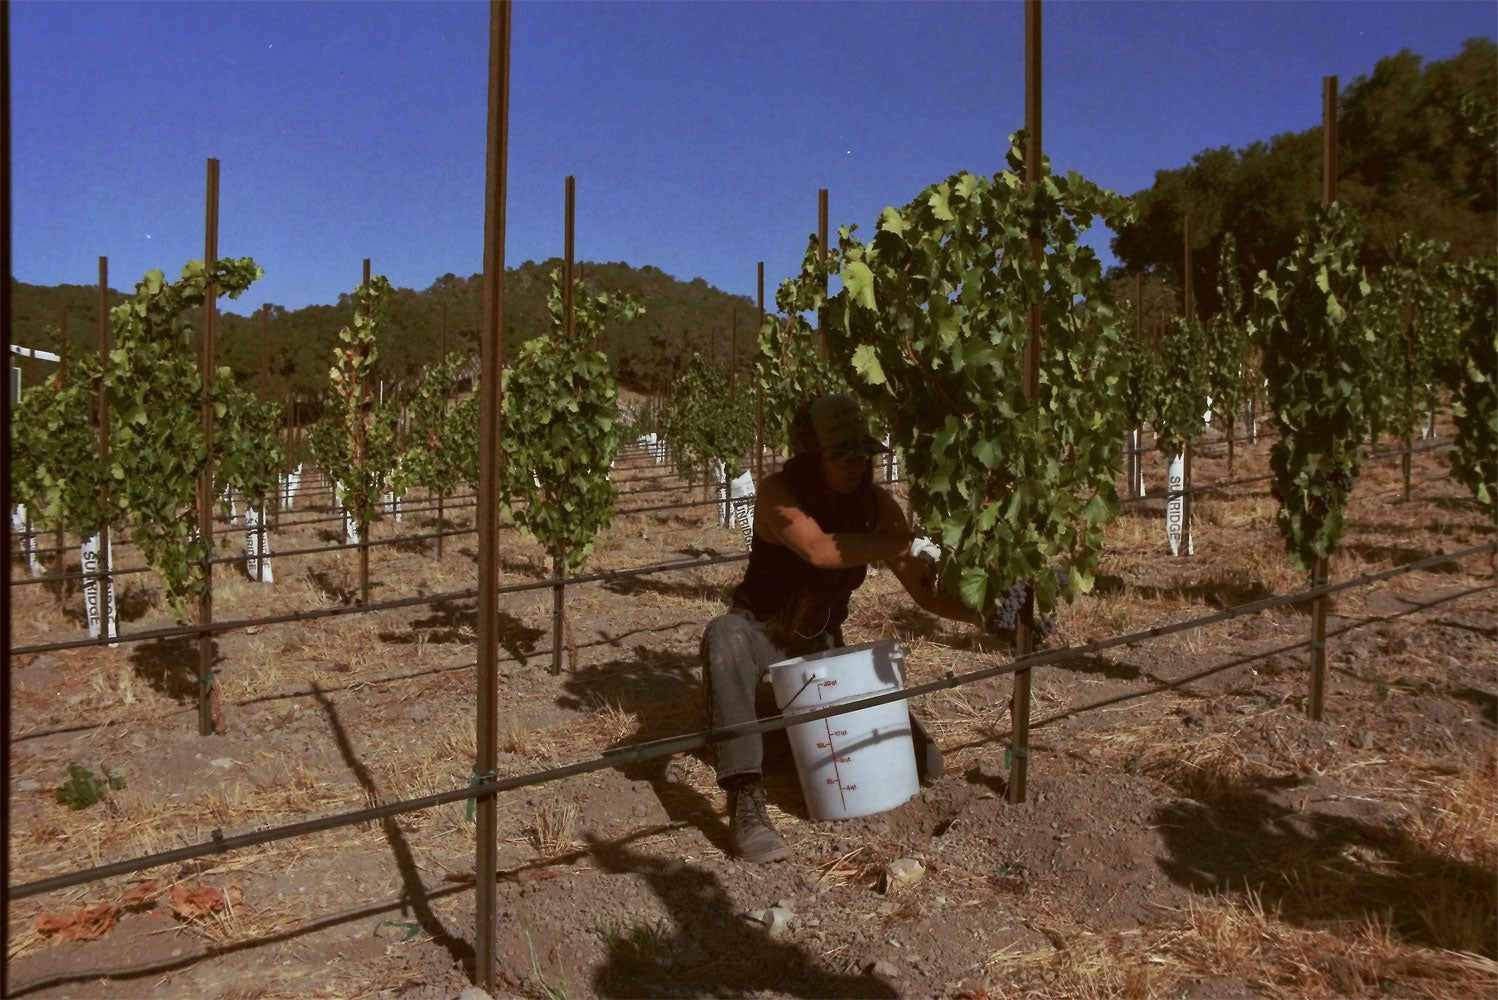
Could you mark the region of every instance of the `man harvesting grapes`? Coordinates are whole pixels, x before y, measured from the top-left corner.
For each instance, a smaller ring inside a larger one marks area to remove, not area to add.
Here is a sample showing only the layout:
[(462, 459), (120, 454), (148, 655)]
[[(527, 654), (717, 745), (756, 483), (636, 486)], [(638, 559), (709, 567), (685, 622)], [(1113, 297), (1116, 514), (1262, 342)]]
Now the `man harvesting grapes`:
[[(701, 645), (709, 720), (716, 728), (755, 720), (756, 687), (774, 662), (844, 645), (842, 632), (851, 594), (863, 583), (869, 563), (885, 562), (919, 607), (941, 617), (974, 624), (975, 615), (957, 599), (931, 592), (929, 580), (938, 549), (929, 539), (911, 534), (897, 500), (873, 481), (872, 456), (888, 449), (872, 435), (856, 402), (848, 395), (825, 395), (801, 406), (791, 424), (791, 459), (759, 485), (750, 557), (744, 578), (732, 594), (730, 610), (707, 624)], [(724, 739), (717, 744), (718, 782), (727, 792), (733, 854), (750, 862), (768, 862), (788, 857), (789, 849), (769, 818), (761, 785), (763, 742), (758, 733)], [(912, 715), (918, 773), (926, 784), (941, 774), (943, 756)]]

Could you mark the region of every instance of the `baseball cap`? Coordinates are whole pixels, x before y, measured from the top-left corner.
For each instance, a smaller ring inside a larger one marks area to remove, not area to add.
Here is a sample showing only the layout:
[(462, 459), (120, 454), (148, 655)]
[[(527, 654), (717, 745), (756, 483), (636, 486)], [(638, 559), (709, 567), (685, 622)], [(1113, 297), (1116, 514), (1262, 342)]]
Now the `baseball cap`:
[(833, 458), (863, 458), (890, 450), (869, 432), (867, 423), (856, 401), (846, 394), (818, 396), (802, 406), (793, 419), (792, 436), (795, 452), (820, 451)]

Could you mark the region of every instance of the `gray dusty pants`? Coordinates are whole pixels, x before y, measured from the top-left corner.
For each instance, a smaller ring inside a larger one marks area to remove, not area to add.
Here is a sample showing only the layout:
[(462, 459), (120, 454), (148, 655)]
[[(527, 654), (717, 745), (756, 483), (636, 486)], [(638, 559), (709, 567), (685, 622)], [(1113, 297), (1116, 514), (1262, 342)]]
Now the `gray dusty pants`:
[[(709, 722), (714, 729), (757, 719), (756, 696), (758, 686), (772, 664), (831, 644), (831, 639), (824, 638), (810, 648), (791, 653), (776, 646), (765, 633), (763, 624), (734, 609), (715, 618), (705, 628), (701, 643), (704, 684)], [(722, 740), (716, 744), (718, 782), (720, 786), (735, 775), (761, 774), (763, 754), (763, 735), (755, 733)]]
[[(709, 723), (714, 729), (757, 719), (756, 697), (759, 684), (772, 664), (818, 650), (842, 645), (840, 634), (827, 633), (808, 641), (805, 647), (787, 651), (774, 644), (766, 635), (763, 624), (737, 609), (714, 618), (704, 630), (700, 650)], [(716, 745), (718, 782), (721, 786), (736, 775), (761, 775), (763, 759), (763, 735), (755, 733), (718, 741)], [(913, 738), (917, 749), (917, 768), (924, 781), (928, 770), (940, 775), (941, 755), (926, 729), (912, 713), (910, 717)]]

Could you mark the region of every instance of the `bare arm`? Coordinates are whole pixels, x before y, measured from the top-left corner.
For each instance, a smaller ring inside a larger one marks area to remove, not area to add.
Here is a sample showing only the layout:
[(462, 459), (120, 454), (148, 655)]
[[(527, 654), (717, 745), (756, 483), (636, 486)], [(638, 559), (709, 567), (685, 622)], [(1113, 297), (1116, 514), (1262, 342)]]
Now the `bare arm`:
[[(912, 537), (899, 514), (898, 505), (881, 490), (880, 517), (874, 532), (824, 532), (807, 511), (798, 503), (781, 473), (765, 478), (758, 491), (754, 529), (756, 534), (771, 542), (788, 548), (818, 569), (838, 569), (858, 566), (881, 561), (890, 562), (908, 551)], [(886, 519), (885, 501), (895, 510), (894, 520)]]
[[(891, 570), (917, 606), (930, 613), (944, 618), (976, 625), (980, 624), (978, 616), (958, 599), (946, 594), (931, 592), (930, 581), (933, 567), (919, 558), (910, 555), (908, 545), (894, 557), (886, 560)], [(903, 528), (905, 522), (903, 514), (894, 498), (881, 491), (880, 529), (889, 524), (897, 524)]]

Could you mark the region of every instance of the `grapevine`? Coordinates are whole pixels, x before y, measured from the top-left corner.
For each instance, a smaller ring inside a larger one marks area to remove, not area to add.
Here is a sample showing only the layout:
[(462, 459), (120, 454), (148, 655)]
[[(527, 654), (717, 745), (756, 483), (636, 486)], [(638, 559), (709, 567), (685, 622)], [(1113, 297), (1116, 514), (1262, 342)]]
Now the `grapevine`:
[(1206, 336), (1200, 323), (1193, 318), (1175, 317), (1161, 344), (1159, 380), (1156, 387), (1153, 423), (1159, 450), (1167, 456), (1182, 455), (1188, 444), (1206, 429), (1204, 414), (1208, 407), (1208, 373)]
[[(272, 451), (279, 443), (275, 433), (262, 438), (260, 424), (239, 427), (229, 412), (237, 399), (231, 370), (217, 368), (209, 385), (216, 421), (229, 421), (225, 433), (215, 435), (210, 456), (201, 416), (203, 378), (197, 362), (191, 316), (203, 307), (210, 284), (233, 299), (264, 273), (250, 258), (216, 260), (211, 271), (200, 261), (189, 261), (177, 283), (167, 282), (159, 269), (146, 273), (131, 298), (109, 311), (114, 345), (106, 360), (87, 354), (75, 361), (66, 385), (56, 380), (26, 392), (13, 424), (14, 442), (21, 454), (21, 492), (52, 525), (64, 521), (83, 535), (126, 525), (147, 563), (163, 576), (166, 598), (180, 621), (185, 618), (184, 603), (206, 592), (205, 566), (213, 542), (198, 534), (193, 510), (199, 476), (209, 462), (226, 470), (247, 470), (256, 459), (243, 457), (244, 450)], [(109, 413), (109, 460), (100, 461), (91, 418), (94, 396), (102, 391)]]
[[(403, 453), (402, 465), (412, 481), (435, 491), (450, 493), (463, 477), (461, 454), (471, 450), (476, 458), (478, 422), (467, 423), (453, 412), (447, 401), (456, 378), (457, 371), (464, 363), (459, 357), (426, 364), (410, 409), (410, 445)], [(471, 449), (463, 436), (471, 432), (474, 439)]]
[(279, 403), (260, 402), (238, 385), (233, 382), (221, 385), (217, 395), (223, 404), (223, 417), (215, 423), (215, 444), (223, 440), (222, 459), (215, 464), (215, 482), (221, 489), (238, 491), (255, 507), (262, 507), (276, 489), (286, 461), (286, 446), (280, 432), (283, 422), (283, 410)]
[(582, 282), (575, 282), (573, 338), (564, 335), (564, 308), (559, 271), (553, 271), (549, 303), (554, 329), (551, 337), (535, 338), (523, 344), (514, 365), (503, 374), (502, 488), (515, 523), (576, 571), (590, 555), (593, 537), (611, 521), (618, 490), (606, 476), (617, 454), (621, 437), (617, 386), (609, 373), (607, 357), (592, 344), (607, 321), (630, 322), (644, 310), (630, 295), (587, 295)]
[(1394, 261), (1382, 270), (1369, 301), (1368, 329), (1370, 349), (1379, 357), (1366, 385), (1372, 438), (1386, 431), (1401, 439), (1413, 438), (1425, 418), (1440, 403), (1435, 367), (1457, 349), (1455, 332), (1459, 324), (1456, 304), (1452, 299), (1448, 276), (1435, 262), (1448, 250), (1448, 244), (1420, 240), (1407, 232), (1400, 239)]
[[(1119, 399), (1123, 329), (1096, 256), (1077, 239), (1097, 216), (1116, 227), (1126, 221), (1130, 203), (1076, 175), (1045, 174), (1034, 187), (1024, 187), (1021, 145), (1009, 151), (1009, 169), (989, 178), (963, 172), (927, 189), (905, 208), (886, 208), (868, 246), (843, 227), (837, 264), (843, 286), (821, 317), (831, 352), (847, 361), (854, 390), (884, 417), (906, 461), (914, 514), (944, 550), (939, 583), (986, 619), (1005, 591), (1018, 582), (1033, 584), (1038, 617), (1049, 617), (1058, 599), (1090, 589), (1103, 543), (1103, 526), (1119, 512), (1116, 482), (1121, 464), (1116, 445), (1126, 421)], [(1028, 308), (1039, 306), (1043, 327), (1038, 399), (1027, 399), (1023, 386)], [(1072, 569), (1063, 582), (1046, 567), (1064, 560)]]
[(1363, 268), (1356, 262), (1362, 233), (1355, 213), (1338, 202), (1320, 209), (1290, 256), (1280, 262), (1274, 276), (1260, 272), (1251, 322), (1262, 347), (1270, 401), (1280, 436), (1270, 452), (1273, 492), (1281, 505), (1277, 520), (1292, 565), (1307, 574), (1336, 551), (1343, 531), (1345, 505), (1364, 459), (1368, 425), (1366, 382), (1377, 359), (1369, 352), (1358, 312), (1372, 291)]
[(377, 275), (366, 285), (357, 286), (354, 296), (355, 308), (353, 326), (341, 329), (329, 373), (330, 393), (321, 426), (310, 441), (325, 475), (336, 484), (340, 500), (353, 518), (360, 540), (368, 539), (368, 530), (381, 495), (390, 490), (398, 496), (404, 493), (404, 476), (399, 467), (395, 436), (399, 408), (393, 401), (378, 405), (371, 390), (372, 374), (378, 353), (376, 342), (378, 331), (384, 322), (391, 288), (385, 276)]
[(1209, 319), (1207, 330), (1207, 390), (1211, 400), (1211, 411), (1218, 419), (1228, 440), (1229, 477), (1233, 469), (1233, 433), (1239, 415), (1248, 401), (1250, 364), (1245, 363), (1252, 349), (1243, 322), (1243, 292), (1237, 276), (1236, 242), (1230, 233), (1224, 236), (1220, 252), (1216, 288), (1222, 308)]
[(1456, 430), (1456, 447), (1451, 459), (1453, 476), (1471, 490), (1478, 505), (1491, 522), (1498, 518), (1498, 271), (1491, 259), (1446, 266), (1449, 283), (1462, 291), (1456, 351), (1449, 352), (1438, 371), (1452, 392), (1452, 409)]
[(728, 377), (723, 369), (698, 355), (690, 360), (684, 372), (674, 380), (671, 394), (659, 415), (659, 424), (671, 448), (676, 465), (691, 483), (699, 469), (715, 460), (724, 463), (726, 478), (733, 479), (740, 475), (742, 458), (752, 447), (754, 434), (753, 401), (747, 393), (730, 396)]
[(781, 315), (766, 314), (758, 333), (758, 352), (754, 361), (757, 382), (762, 391), (764, 445), (784, 451), (789, 451), (791, 419), (802, 403), (818, 395), (848, 391), (847, 376), (822, 358), (817, 347), (818, 335), (804, 315), (821, 309), (826, 301), (826, 275), (837, 267), (837, 251), (830, 251), (824, 266), (815, 236), (811, 238), (798, 277), (784, 281), (776, 292), (775, 303)]

